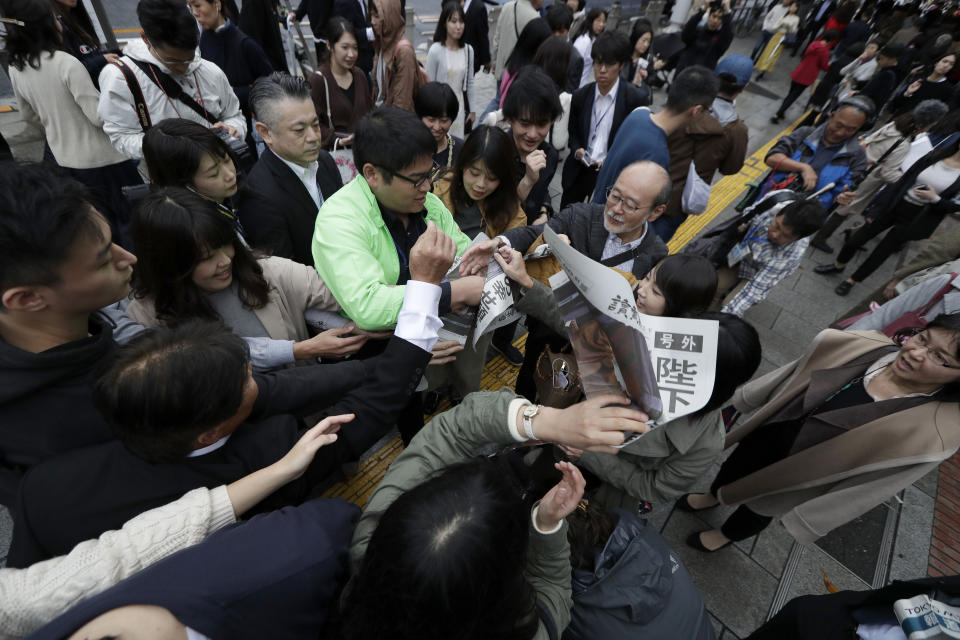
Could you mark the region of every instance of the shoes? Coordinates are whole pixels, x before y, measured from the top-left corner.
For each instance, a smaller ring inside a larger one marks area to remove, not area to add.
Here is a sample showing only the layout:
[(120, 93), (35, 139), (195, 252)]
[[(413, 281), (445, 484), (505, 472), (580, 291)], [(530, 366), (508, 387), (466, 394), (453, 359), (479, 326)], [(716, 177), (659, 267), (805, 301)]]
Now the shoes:
[(762, 71), (758, 73), (755, 79), (756, 80), (758, 81), (763, 79), (764, 75), (764, 71), (763, 73)]
[(709, 549), (704, 546), (700, 537), (701, 532), (697, 532), (690, 534), (686, 540), (687, 546), (699, 551), (707, 553), (713, 553), (729, 545), (733, 541), (730, 541), (714, 549)]
[(773, 124), (778, 124), (781, 122), (782, 116), (778, 115), (773, 116), (770, 121)]
[(849, 293), (853, 286), (853, 284), (846, 280), (837, 285), (835, 289), (835, 293), (840, 296), (845, 296)]
[(824, 241), (820, 240), (815, 240), (810, 242), (810, 246), (820, 251), (830, 254), (834, 253), (834, 249)]
[(676, 502), (675, 507), (681, 511), (692, 513), (707, 510), (715, 507), (719, 505), (719, 503), (710, 507), (695, 508), (688, 502), (688, 498), (692, 494), (688, 493), (681, 496)]
[(814, 268), (814, 272), (818, 274), (824, 275), (843, 272), (843, 268), (839, 267), (831, 263), (827, 263), (829, 264), (820, 265)]
[(508, 363), (514, 366), (519, 366), (523, 364), (524, 356), (521, 351), (511, 344), (499, 345), (493, 342), (492, 345), (493, 349), (504, 357)]

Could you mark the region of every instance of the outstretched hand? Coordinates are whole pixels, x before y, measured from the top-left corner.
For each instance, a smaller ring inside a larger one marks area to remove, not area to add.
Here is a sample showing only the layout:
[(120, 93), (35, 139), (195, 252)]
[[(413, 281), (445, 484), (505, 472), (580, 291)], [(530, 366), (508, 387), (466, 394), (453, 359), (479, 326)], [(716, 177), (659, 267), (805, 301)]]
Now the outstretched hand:
[(337, 432), (342, 424), (348, 423), (354, 419), (355, 413), (329, 416), (307, 431), (283, 458), (277, 462), (289, 476), (289, 480), (300, 478), (312, 462), (317, 451), (324, 446), (331, 444), (337, 440)]
[(500, 245), (500, 240), (496, 238), (478, 242), (470, 246), (462, 255), (459, 270), (461, 276), (476, 275), (483, 271), (487, 266), (491, 257)]
[(624, 443), (627, 433), (646, 433), (650, 428), (647, 424), (649, 417), (643, 412), (623, 406), (631, 403), (627, 397), (611, 394), (604, 394), (584, 401), (562, 410), (545, 407), (541, 410), (541, 414), (534, 419), (533, 428), (534, 434), (538, 439), (582, 450), (614, 454), (620, 451), (615, 447)]
[(562, 473), (562, 478), (542, 499), (537, 510), (536, 521), (538, 528), (544, 531), (554, 530), (566, 516), (572, 513), (582, 499), (585, 487), (585, 480), (577, 467), (569, 462), (557, 462), (554, 467)]
[(526, 269), (524, 260), (520, 252), (507, 246), (503, 246), (493, 256), (508, 277), (525, 289), (531, 289), (534, 285), (533, 279), (529, 275)]

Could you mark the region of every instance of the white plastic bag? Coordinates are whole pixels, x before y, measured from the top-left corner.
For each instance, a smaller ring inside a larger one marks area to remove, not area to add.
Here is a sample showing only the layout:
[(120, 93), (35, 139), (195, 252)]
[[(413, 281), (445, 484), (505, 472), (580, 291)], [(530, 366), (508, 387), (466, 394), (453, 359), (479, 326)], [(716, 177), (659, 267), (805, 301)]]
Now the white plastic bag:
[(711, 189), (710, 185), (700, 178), (696, 171), (695, 163), (691, 161), (689, 167), (686, 182), (682, 194), (681, 206), (684, 213), (691, 215), (698, 215), (703, 213), (707, 208)]

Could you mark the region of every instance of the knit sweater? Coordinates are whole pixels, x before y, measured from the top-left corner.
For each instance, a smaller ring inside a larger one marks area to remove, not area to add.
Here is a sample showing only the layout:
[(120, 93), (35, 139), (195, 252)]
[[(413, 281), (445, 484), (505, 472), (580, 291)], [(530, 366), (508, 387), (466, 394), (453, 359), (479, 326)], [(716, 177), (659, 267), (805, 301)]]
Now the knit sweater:
[(42, 129), (58, 165), (74, 169), (85, 169), (102, 167), (122, 162), (127, 159), (113, 148), (108, 137), (102, 130), (103, 123), (97, 111), (100, 94), (82, 63), (68, 53), (57, 51), (52, 54), (41, 54), (39, 70), (26, 64), (22, 71), (10, 66), (10, 79), (24, 120)]
[(177, 501), (145, 512), (131, 519), (119, 530), (105, 532), (99, 538), (79, 543), (69, 554), (37, 563), (25, 569), (0, 569), (0, 639), (24, 637), (80, 602), (101, 592), (128, 577), (180, 550), (198, 543), (215, 531), (236, 521), (234, 511), (225, 485), (213, 489), (199, 488), (187, 493)]

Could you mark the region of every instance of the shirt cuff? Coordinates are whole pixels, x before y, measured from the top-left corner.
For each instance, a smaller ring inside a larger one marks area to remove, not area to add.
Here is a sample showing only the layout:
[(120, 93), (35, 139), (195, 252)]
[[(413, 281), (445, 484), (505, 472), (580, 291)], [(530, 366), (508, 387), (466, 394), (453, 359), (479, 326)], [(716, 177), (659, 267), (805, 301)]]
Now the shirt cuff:
[(520, 426), (517, 422), (516, 416), (521, 409), (533, 404), (525, 398), (520, 397), (511, 401), (508, 406), (508, 426), (510, 434), (517, 442), (526, 442), (528, 439), (521, 430)]
[(255, 370), (260, 371), (274, 369), (295, 362), (294, 353), (294, 340), (275, 340), (263, 337), (249, 337), (244, 339), (249, 347), (251, 364)]
[(536, 517), (540, 506), (540, 500), (533, 507), (531, 511), (531, 518), (533, 527), (536, 532), (545, 535), (553, 534), (558, 532), (562, 529), (563, 523), (562, 519), (553, 529), (546, 531), (539, 528)]
[(445, 315), (452, 310), (452, 288), (449, 281), (445, 281), (440, 284), (440, 295), (438, 305), (438, 314), (441, 316)]
[(406, 284), (403, 304), (399, 312), (394, 335), (426, 351), (432, 351), (438, 339), (438, 331), (443, 326), (438, 314), (438, 306), (441, 296), (441, 287), (426, 282), (410, 280)]
[(375, 36), (372, 27), (367, 27), (366, 30), (366, 36), (368, 41), (372, 42), (375, 40)]

